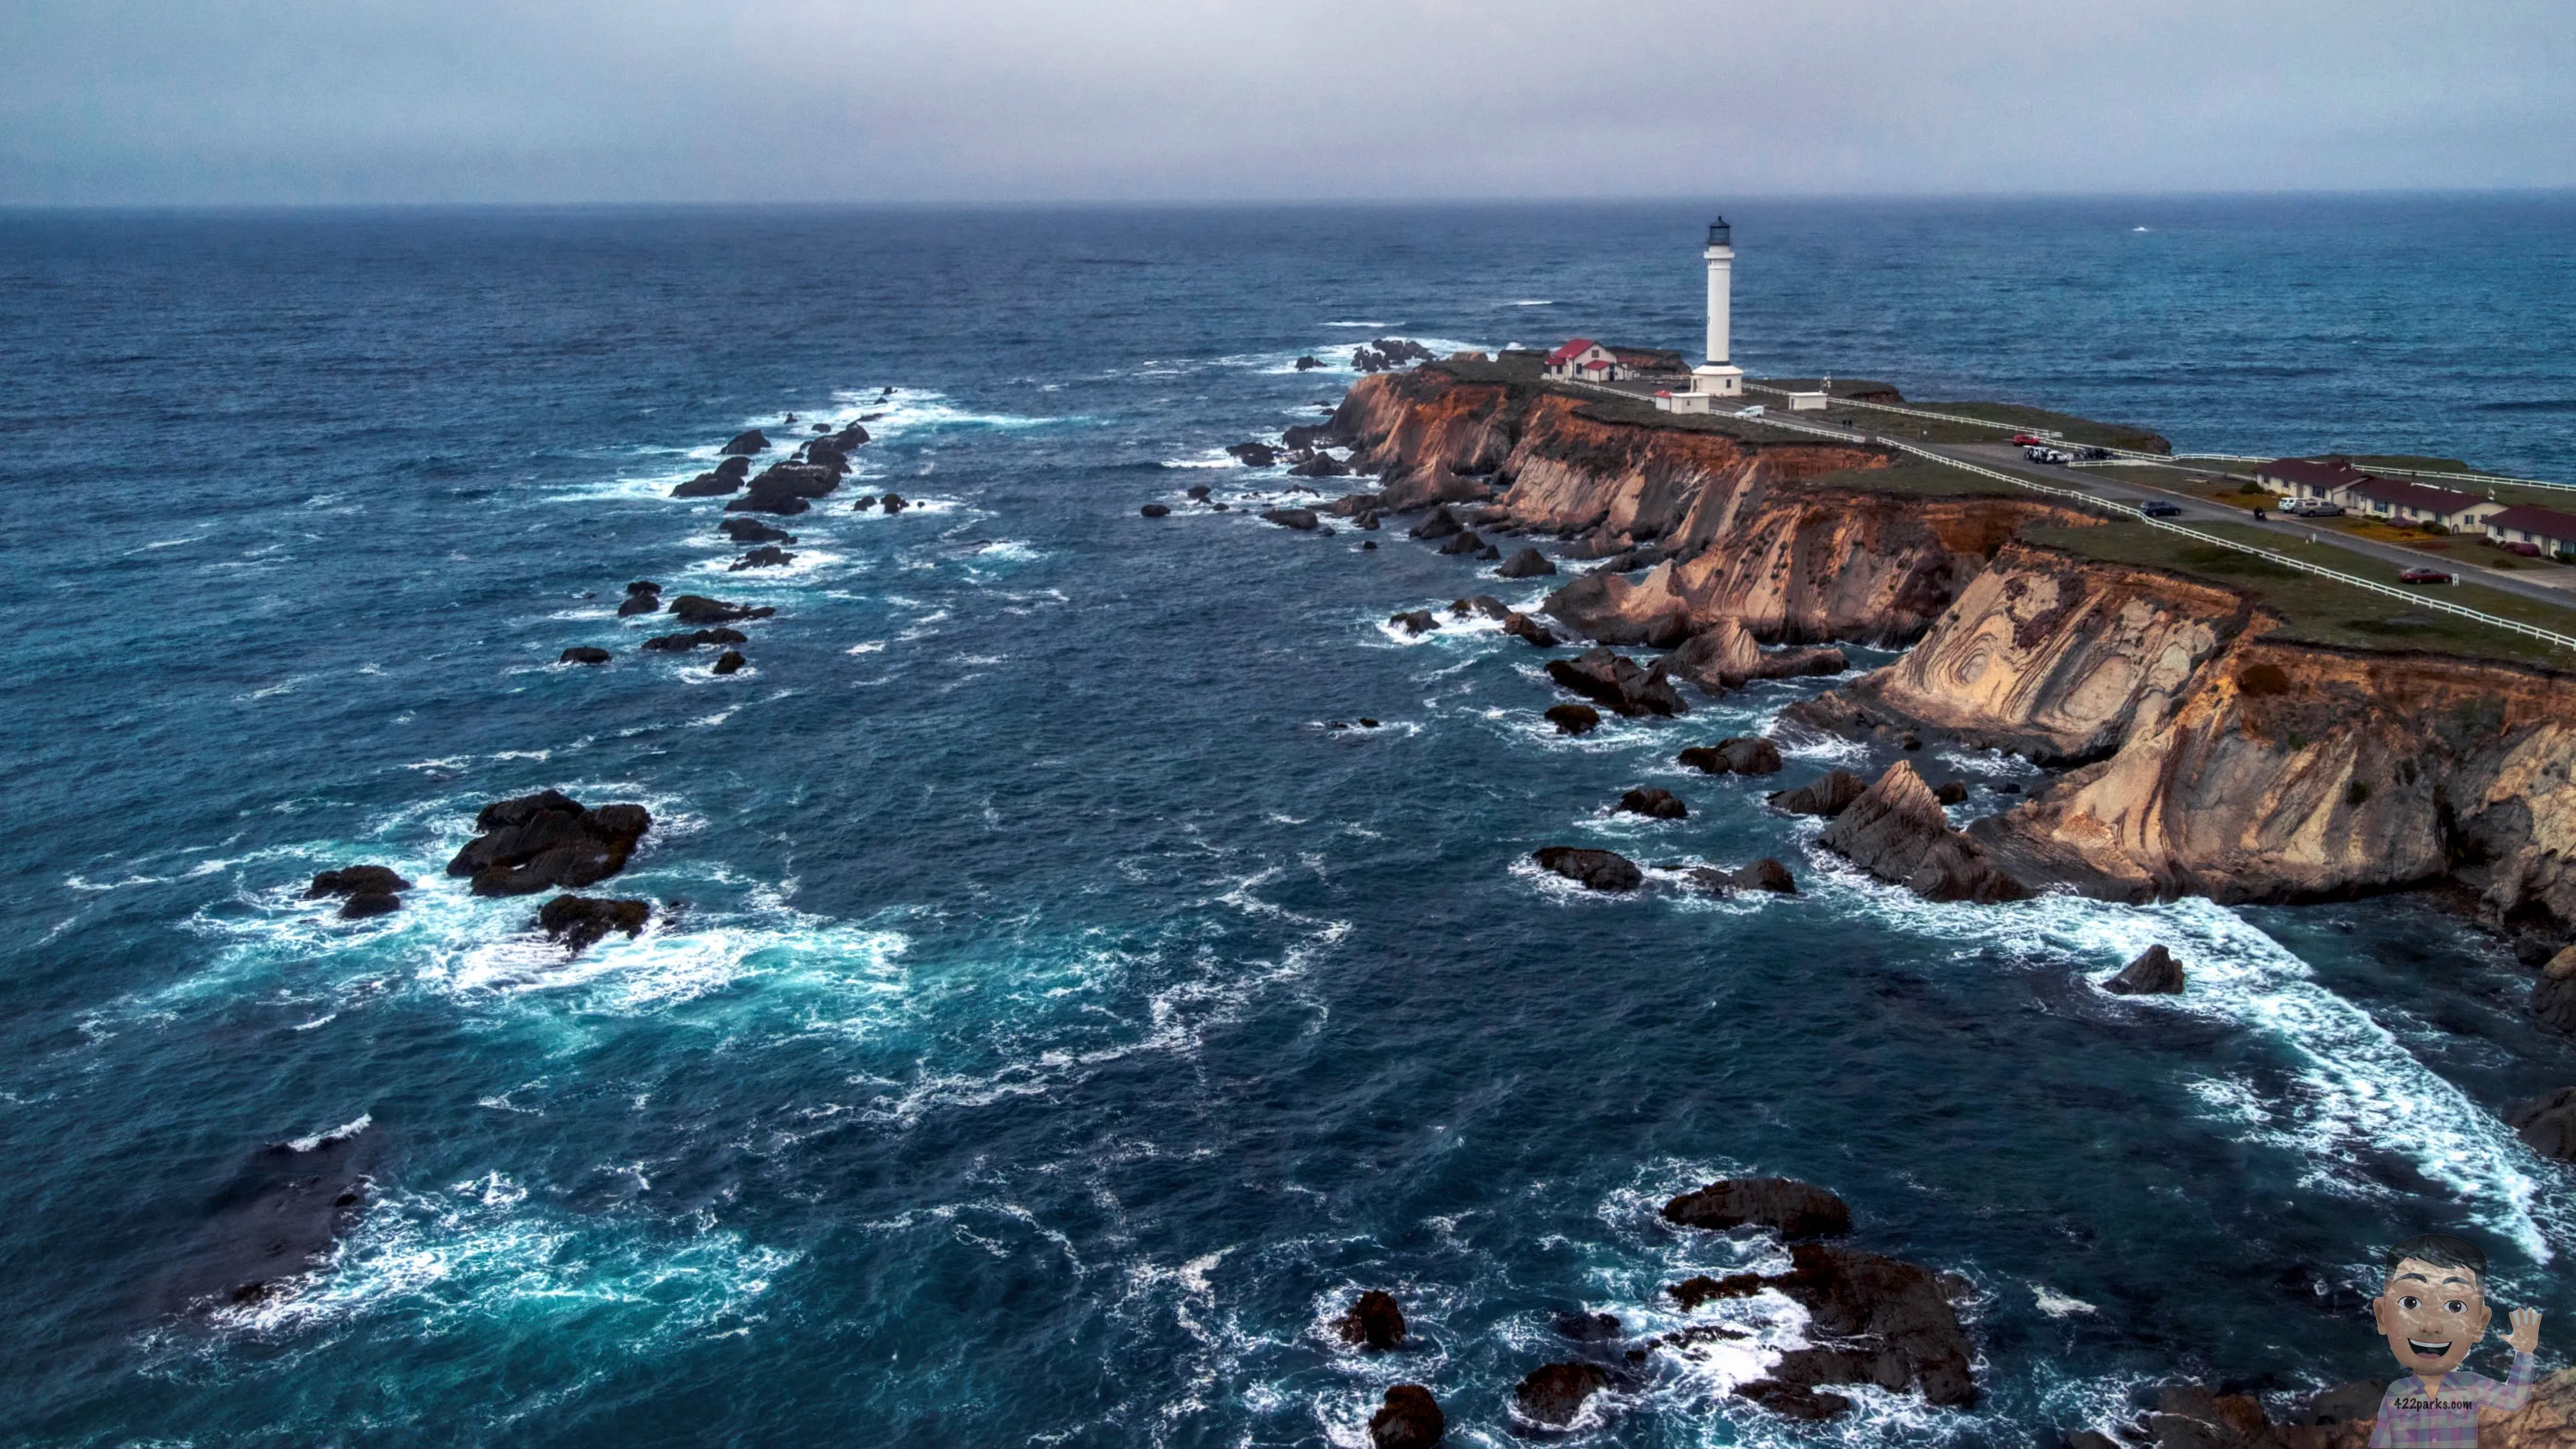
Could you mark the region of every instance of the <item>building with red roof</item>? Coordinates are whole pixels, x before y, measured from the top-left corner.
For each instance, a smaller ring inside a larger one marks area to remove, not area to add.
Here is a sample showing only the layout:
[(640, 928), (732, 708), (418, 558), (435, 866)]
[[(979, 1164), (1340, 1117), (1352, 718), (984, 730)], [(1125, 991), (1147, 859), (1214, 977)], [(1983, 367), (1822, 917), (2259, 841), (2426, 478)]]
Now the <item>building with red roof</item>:
[(2533, 505), (2511, 505), (2486, 515), (2482, 521), (2489, 538), (2499, 544), (2536, 546), (2545, 556), (2576, 554), (2576, 516)]

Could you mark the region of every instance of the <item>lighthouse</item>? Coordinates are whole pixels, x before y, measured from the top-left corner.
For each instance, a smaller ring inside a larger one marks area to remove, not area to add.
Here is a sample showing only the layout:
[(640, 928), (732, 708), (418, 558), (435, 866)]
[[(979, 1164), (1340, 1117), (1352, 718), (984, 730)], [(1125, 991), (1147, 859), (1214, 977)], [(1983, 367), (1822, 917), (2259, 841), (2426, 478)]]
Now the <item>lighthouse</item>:
[(1744, 372), (1730, 364), (1731, 270), (1734, 254), (1729, 223), (1721, 216), (1710, 225), (1704, 256), (1707, 268), (1707, 354), (1705, 363), (1693, 370), (1693, 391), (1714, 396), (1741, 396)]

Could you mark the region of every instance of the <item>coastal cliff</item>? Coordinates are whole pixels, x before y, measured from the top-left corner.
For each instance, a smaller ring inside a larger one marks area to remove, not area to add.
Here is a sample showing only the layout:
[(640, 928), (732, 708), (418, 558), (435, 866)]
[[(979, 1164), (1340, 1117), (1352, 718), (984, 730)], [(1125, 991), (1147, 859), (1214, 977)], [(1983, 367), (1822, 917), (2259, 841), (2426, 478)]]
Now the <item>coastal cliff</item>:
[(1483, 500), (1480, 528), (1558, 534), (1591, 555), (1652, 553), (1651, 567), (1582, 575), (1551, 596), (1545, 611), (1575, 634), (1604, 643), (1668, 648), (1740, 630), (1765, 643), (1844, 640), (1913, 647), (1904, 658), (1789, 712), (1791, 724), (1852, 733), (1930, 731), (2068, 769), (2027, 804), (1975, 824), (1966, 837), (2020, 883), (2134, 900), (2200, 894), (2227, 901), (2322, 899), (2447, 882), (2473, 890), (2489, 923), (2560, 932), (2576, 911), (2576, 680), (2534, 667), (2445, 655), (2344, 649), (2285, 638), (2283, 621), (2238, 590), (2171, 571), (2080, 556), (2017, 538), (2025, 526), (2095, 521), (2055, 504), (2015, 497), (1939, 496), (1871, 486), (1886, 456), (1862, 444), (1755, 440), (1715, 428), (1623, 419), (1577, 395), (1426, 369), (1362, 379), (1334, 418), (1357, 467), (1385, 478), (1388, 508)]

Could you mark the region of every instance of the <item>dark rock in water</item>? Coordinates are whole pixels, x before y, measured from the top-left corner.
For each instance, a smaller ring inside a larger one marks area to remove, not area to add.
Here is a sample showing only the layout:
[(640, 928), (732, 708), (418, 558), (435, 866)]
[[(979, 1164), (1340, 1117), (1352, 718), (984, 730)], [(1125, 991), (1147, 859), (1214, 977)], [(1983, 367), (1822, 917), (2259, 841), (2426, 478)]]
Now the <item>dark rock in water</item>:
[(204, 1221), (184, 1265), (164, 1287), (167, 1309), (178, 1311), (248, 1307), (286, 1292), (289, 1281), (325, 1265), (333, 1246), (364, 1211), (372, 1182), (368, 1173), (373, 1144), (362, 1130), (299, 1144), (275, 1143), (261, 1147), (201, 1209)]
[(359, 865), (323, 871), (313, 876), (304, 898), (353, 897), (364, 895), (391, 895), (412, 889), (412, 883), (389, 868), (373, 865)]
[(812, 505), (804, 497), (772, 491), (754, 491), (727, 504), (726, 512), (761, 512), (781, 516), (792, 516), (809, 511)]
[(1148, 518), (1160, 518), (1168, 516), (1171, 510), (1168, 505), (1157, 502), (1150, 502), (1141, 506), (1140, 511), (1141, 516)]
[(1491, 619), (1507, 622), (1512, 616), (1513, 611), (1491, 595), (1476, 595), (1465, 601), (1473, 611)]
[(1573, 660), (1550, 660), (1546, 667), (1549, 677), (1562, 687), (1581, 694), (1625, 716), (1650, 715), (1668, 717), (1686, 712), (1688, 707), (1662, 673), (1661, 666), (1643, 667), (1605, 647), (1595, 646)]
[(754, 429), (737, 435), (720, 450), (722, 454), (732, 456), (745, 456), (765, 451), (770, 447), (769, 441), (761, 430)]
[(880, 504), (883, 512), (888, 515), (896, 515), (913, 505), (896, 493), (890, 491), (883, 495)]
[(1330, 424), (1288, 425), (1283, 431), (1283, 446), (1290, 449), (1310, 449), (1331, 444), (1337, 438)]
[(1553, 575), (1558, 571), (1535, 547), (1524, 547), (1503, 564), (1497, 572), (1499, 577), (1515, 579)]
[(1352, 471), (1349, 465), (1325, 454), (1318, 454), (1290, 467), (1288, 471), (1292, 477), (1315, 478), (1348, 476)]
[(1479, 560), (1488, 562), (1500, 560), (1502, 556), (1498, 547), (1489, 543), (1475, 555)]
[(1321, 368), (1325, 365), (1311, 355), (1300, 355), (1292, 366), (1299, 372)]
[(1435, 616), (1428, 610), (1416, 610), (1390, 615), (1389, 623), (1405, 630), (1410, 634), (1416, 636), (1438, 629), (1440, 625)]
[(1581, 883), (1588, 889), (1607, 892), (1622, 892), (1636, 889), (1643, 884), (1643, 873), (1633, 862), (1612, 851), (1552, 845), (1533, 852), (1533, 858), (1540, 867)]
[(1688, 816), (1687, 804), (1661, 787), (1640, 787), (1625, 791), (1617, 806), (1620, 811), (1658, 819), (1682, 819)]
[(1965, 783), (1950, 780), (1934, 788), (1934, 794), (1937, 801), (1945, 806), (1964, 803), (1969, 795)]
[(862, 421), (855, 421), (846, 425), (833, 436), (834, 444), (845, 452), (852, 448), (872, 442), (872, 436), (862, 424), (863, 420), (883, 417), (882, 413), (863, 415)]
[(621, 604), (617, 612), (618, 617), (632, 617), (660, 611), (664, 605), (657, 594), (630, 594)]
[(1711, 694), (1722, 694), (1754, 680), (1842, 673), (1849, 665), (1841, 649), (1829, 647), (1801, 647), (1764, 651), (1739, 619), (1728, 618), (1695, 633), (1682, 642), (1668, 661), (1671, 670)]
[(1542, 716), (1556, 726), (1560, 733), (1575, 736), (1587, 734), (1597, 729), (1602, 721), (1599, 713), (1590, 706), (1570, 703), (1563, 703), (1549, 707)]
[(2022, 787), (2016, 783), (2008, 781), (1988, 783), (1987, 788), (1991, 793), (2009, 795), (2022, 793)]
[(2103, 989), (2117, 994), (2182, 994), (2185, 988), (2185, 970), (2162, 944), (2154, 944), (2118, 973), (2103, 983)]
[(876, 509), (879, 501), (876, 495), (864, 495), (853, 501), (852, 512), (866, 512)]
[(1320, 522), (1314, 510), (1303, 508), (1276, 508), (1265, 511), (1260, 515), (1264, 520), (1283, 527), (1303, 531), (1316, 530)]
[(1400, 1346), (1406, 1331), (1405, 1319), (1397, 1300), (1390, 1294), (1381, 1290), (1370, 1290), (1360, 1294), (1353, 1306), (1338, 1322), (1338, 1331), (1344, 1340), (1374, 1350), (1390, 1350)]
[(1916, 1389), (1934, 1407), (1965, 1408), (1975, 1404), (1976, 1390), (1971, 1370), (1973, 1352), (1950, 1300), (1956, 1288), (1918, 1265), (1833, 1244), (1801, 1241), (1792, 1245), (1792, 1272), (1755, 1282), (1777, 1290), (1809, 1310), (1810, 1337), (1832, 1345), (1788, 1351), (1766, 1379), (1740, 1386), (1737, 1393), (1776, 1412), (1795, 1418), (1828, 1418), (1850, 1407), (1844, 1396), (1817, 1392), (1821, 1385), (1869, 1383), (1897, 1394)]
[(1677, 763), (1715, 775), (1732, 773), (1755, 775), (1777, 773), (1782, 767), (1782, 760), (1773, 742), (1763, 737), (1728, 737), (1716, 745), (1686, 748), (1677, 755)]
[(837, 475), (846, 474), (849, 468), (848, 459), (841, 449), (828, 442), (818, 439), (808, 444), (805, 453), (808, 463), (827, 469)]
[(798, 541), (794, 534), (750, 518), (728, 518), (719, 523), (719, 531), (736, 544), (779, 543), (792, 545)]
[(639, 934), (649, 920), (650, 906), (646, 900), (590, 898), (567, 894), (552, 898), (540, 908), (537, 925), (549, 938), (565, 945), (575, 955), (606, 936), (612, 930), (621, 931), (631, 939)]
[(2561, 1032), (2576, 1033), (2576, 944), (2560, 950), (2546, 962), (2529, 998), (2531, 1010), (2544, 1025)]
[(1908, 763), (1899, 762), (1837, 816), (1819, 838), (1819, 843), (1847, 857), (1878, 878), (1903, 885), (1930, 900), (1988, 903), (2026, 899), (2031, 891), (1990, 862), (1977, 844), (1950, 828), (1940, 803)]
[(1380, 727), (1380, 721), (1372, 717), (1362, 716), (1359, 721), (1360, 726), (1367, 729), (1375, 729)]
[(653, 580), (636, 580), (630, 582), (625, 589), (626, 595), (658, 595), (663, 587)]
[(1787, 813), (1832, 818), (1840, 815), (1866, 791), (1867, 787), (1858, 777), (1847, 771), (1836, 769), (1825, 776), (1804, 786), (1773, 793), (1767, 797), (1770, 805)]
[(1190, 486), (1186, 491), (1186, 496), (1196, 501), (1205, 502), (1209, 500), (1213, 492), (1209, 485), (1199, 484)]
[(1378, 547), (1376, 541), (1372, 540), (1364, 540), (1361, 545), (1361, 551), (1375, 551)]
[(1611, 1386), (1608, 1371), (1596, 1364), (1580, 1362), (1550, 1363), (1526, 1375), (1514, 1388), (1514, 1409), (1524, 1420), (1550, 1427), (1561, 1427), (1573, 1422), (1586, 1401), (1594, 1394)]
[(350, 895), (337, 914), (340, 919), (347, 920), (365, 919), (392, 913), (400, 909), (402, 900), (394, 894), (378, 892), (369, 892)]
[(1436, 506), (1425, 520), (1410, 531), (1410, 536), (1422, 540), (1429, 540), (1447, 538), (1460, 533), (1464, 527), (1446, 505)]
[(2507, 1120), (2524, 1143), (2543, 1156), (2564, 1161), (2576, 1161), (2576, 1087), (2563, 1087), (2548, 1095), (2517, 1104), (2508, 1111)]
[(1372, 1449), (1437, 1449), (1445, 1434), (1445, 1416), (1431, 1393), (1422, 1385), (1401, 1383), (1386, 1390), (1381, 1407), (1371, 1416), (1369, 1427)]
[(605, 879), (621, 870), (650, 824), (649, 812), (637, 804), (614, 804), (591, 809), (555, 790), (486, 804), (476, 819), (477, 837), (466, 844), (447, 865), (447, 875), (470, 878), (474, 895), (522, 895), (550, 888), (579, 888)]
[(1256, 442), (1246, 442), (1228, 446), (1225, 451), (1249, 467), (1262, 468), (1273, 466), (1276, 461), (1276, 451), (1270, 446)]
[(1379, 513), (1373, 510), (1358, 515), (1354, 525), (1362, 531), (1379, 531), (1382, 527), (1382, 519)]
[(796, 556), (773, 545), (763, 545), (748, 551), (730, 564), (728, 571), (742, 571), (750, 569), (768, 567), (783, 567), (791, 564)]
[(1479, 535), (1471, 530), (1466, 530), (1449, 537), (1438, 552), (1444, 555), (1472, 554), (1482, 551), (1486, 545)]
[(744, 667), (746, 663), (745, 657), (738, 651), (729, 649), (722, 653), (711, 667), (711, 673), (718, 675), (732, 675)]
[(718, 472), (704, 472), (675, 486), (669, 496), (677, 498), (724, 496), (739, 491), (741, 485), (739, 477), (728, 477)]
[(1604, 566), (1603, 572), (1618, 573), (1631, 572), (1650, 567), (1663, 560), (1664, 552), (1654, 544), (1644, 544), (1632, 547), (1612, 556)]
[(1230, 505), (1221, 501), (1211, 502), (1211, 510), (1220, 512), (1229, 511)]
[(1503, 622), (1503, 632), (1515, 636), (1536, 647), (1555, 647), (1562, 642), (1548, 627), (1530, 616), (1515, 612), (1508, 615)]
[[(2339, 1437), (2327, 1426), (2351, 1422), (2329, 1419), (2324, 1426), (2273, 1425), (2260, 1401), (2250, 1394), (2217, 1392), (2198, 1384), (2167, 1386), (2159, 1394), (2155, 1410), (2140, 1417), (2159, 1449), (2328, 1449), (2343, 1442), (2358, 1447), (2363, 1441), (2357, 1431)], [(2364, 1417), (2376, 1418), (2379, 1406), (2374, 1400)]]
[(1623, 1333), (1622, 1321), (1612, 1314), (1571, 1313), (1557, 1315), (1552, 1325), (1559, 1335), (1578, 1342), (1604, 1342), (1617, 1340)]
[(1785, 894), (1797, 894), (1797, 887), (1793, 876), (1786, 866), (1775, 858), (1763, 857), (1752, 862), (1733, 873), (1733, 884), (1739, 889)]
[(641, 648), (654, 652), (686, 652), (702, 646), (739, 644), (747, 641), (747, 636), (729, 627), (717, 627), (684, 633), (677, 633), (649, 638)]
[(574, 646), (561, 651), (557, 663), (562, 664), (574, 664), (595, 665), (609, 663), (612, 657), (609, 650), (595, 646)]
[(1668, 1201), (1661, 1212), (1666, 1221), (1682, 1226), (1724, 1231), (1751, 1224), (1773, 1229), (1788, 1241), (1841, 1236), (1851, 1231), (1849, 1207), (1836, 1195), (1820, 1187), (1787, 1178), (1726, 1179)]
[(809, 500), (825, 497), (837, 489), (839, 475), (829, 468), (803, 464), (781, 462), (751, 480), (744, 496), (727, 504), (727, 512), (761, 512), (777, 514), (791, 514), (805, 511)]
[(669, 604), (669, 611), (682, 625), (703, 626), (770, 617), (775, 613), (775, 608), (764, 606), (756, 607), (694, 595), (680, 595)]

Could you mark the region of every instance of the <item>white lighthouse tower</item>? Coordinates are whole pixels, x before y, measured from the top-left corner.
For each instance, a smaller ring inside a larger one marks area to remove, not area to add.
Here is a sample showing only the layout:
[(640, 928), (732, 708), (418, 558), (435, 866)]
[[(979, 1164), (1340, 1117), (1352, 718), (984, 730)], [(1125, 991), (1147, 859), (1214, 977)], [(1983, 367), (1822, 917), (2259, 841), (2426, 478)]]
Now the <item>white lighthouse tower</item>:
[(1734, 256), (1729, 225), (1722, 216), (1711, 224), (1704, 254), (1707, 267), (1707, 354), (1705, 363), (1693, 370), (1692, 391), (1713, 396), (1741, 397), (1744, 372), (1730, 364), (1731, 268)]

